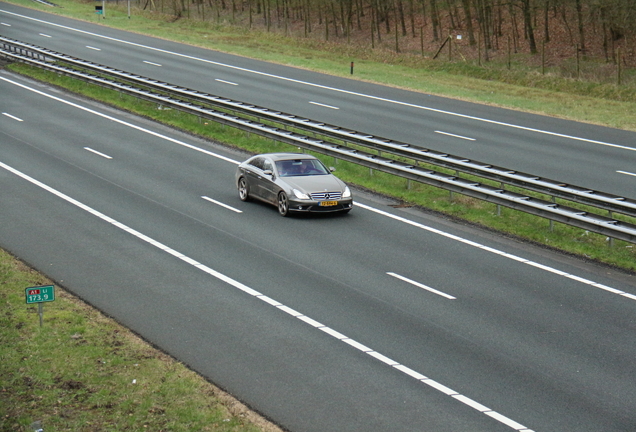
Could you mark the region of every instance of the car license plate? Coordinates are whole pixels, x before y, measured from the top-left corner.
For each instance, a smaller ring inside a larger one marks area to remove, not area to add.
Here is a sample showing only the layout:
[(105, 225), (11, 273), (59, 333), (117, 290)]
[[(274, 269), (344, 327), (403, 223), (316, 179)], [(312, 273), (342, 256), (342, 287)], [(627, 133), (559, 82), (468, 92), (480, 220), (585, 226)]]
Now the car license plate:
[(339, 203), (336, 201), (321, 201), (319, 205), (322, 206), (335, 206)]

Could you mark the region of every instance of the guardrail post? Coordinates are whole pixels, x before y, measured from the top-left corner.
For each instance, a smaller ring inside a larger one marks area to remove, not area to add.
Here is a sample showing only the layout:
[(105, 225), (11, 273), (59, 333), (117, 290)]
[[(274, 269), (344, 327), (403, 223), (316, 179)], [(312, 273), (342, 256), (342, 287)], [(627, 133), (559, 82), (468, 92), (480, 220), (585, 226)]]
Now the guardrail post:
[[(407, 185), (406, 183), (407, 190), (411, 190), (411, 179), (409, 178), (407, 178)], [(414, 166), (417, 167), (419, 166), (419, 161), (415, 159), (414, 162)]]
[[(452, 190), (450, 190), (450, 192), (449, 197), (452, 202), (454, 199), (454, 194)], [(460, 173), (459, 171), (455, 171), (455, 175), (456, 177), (460, 177)]]
[[(554, 231), (554, 222), (551, 218), (549, 221), (550, 222), (550, 226), (549, 231), (552, 232)], [(556, 203), (556, 197), (552, 196), (552, 202), (555, 203)]]
[[(501, 205), (499, 204), (497, 204), (497, 216), (500, 217), (501, 215)], [(503, 190), (505, 190), (505, 185), (502, 181), (500, 184), (500, 188)]]
[[(612, 237), (608, 237), (609, 241), (609, 246), (612, 247), (614, 246), (614, 238)], [(608, 212), (611, 219), (613, 219), (613, 213), (610, 209)]]
[(549, 221), (549, 231), (552, 232), (554, 231), (554, 222), (551, 218)]

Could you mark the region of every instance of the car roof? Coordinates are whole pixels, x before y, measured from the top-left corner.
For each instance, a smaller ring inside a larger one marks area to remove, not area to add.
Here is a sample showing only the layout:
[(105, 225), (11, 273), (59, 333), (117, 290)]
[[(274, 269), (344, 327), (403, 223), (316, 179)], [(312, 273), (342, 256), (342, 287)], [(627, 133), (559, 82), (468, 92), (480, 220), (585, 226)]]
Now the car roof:
[(309, 159), (318, 159), (311, 155), (306, 154), (302, 153), (268, 153), (266, 154), (261, 154), (256, 156), (267, 157), (275, 161), (284, 160)]

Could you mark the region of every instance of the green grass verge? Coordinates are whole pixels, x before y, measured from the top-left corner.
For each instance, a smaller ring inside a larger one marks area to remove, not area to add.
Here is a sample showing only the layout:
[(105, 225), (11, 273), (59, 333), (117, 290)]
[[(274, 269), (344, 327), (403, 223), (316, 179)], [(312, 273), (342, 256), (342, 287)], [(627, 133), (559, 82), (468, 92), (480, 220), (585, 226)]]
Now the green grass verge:
[(276, 427), (257, 416), (183, 365), (150, 346), (123, 327), (58, 287), (55, 302), (44, 303), (43, 326), (39, 326), (38, 306), (25, 304), (25, 288), (53, 283), (0, 249), (0, 393), (0, 432), (32, 431), (31, 425), (39, 420), (44, 431), (184, 431), (279, 431)]
[[(408, 187), (405, 179), (378, 172), (371, 173), (369, 169), (350, 163), (339, 161), (337, 167), (339, 177), (362, 188), (391, 197), (409, 205), (415, 205), (459, 220), (468, 222), (522, 239), (630, 271), (636, 271), (636, 253), (632, 244), (616, 240), (612, 246), (605, 236), (590, 233), (564, 224), (554, 223), (552, 230), (548, 220), (503, 207), (498, 209), (496, 205), (456, 194), (452, 196), (448, 191), (413, 182)], [(159, 110), (156, 105), (100, 87), (90, 85), (46, 71), (20, 64), (12, 64), (9, 69), (15, 71), (123, 109), (214, 141), (255, 153), (289, 151), (290, 146), (211, 122), (206, 122), (192, 115), (172, 110)], [(322, 158), (328, 166), (336, 162), (331, 158)]]

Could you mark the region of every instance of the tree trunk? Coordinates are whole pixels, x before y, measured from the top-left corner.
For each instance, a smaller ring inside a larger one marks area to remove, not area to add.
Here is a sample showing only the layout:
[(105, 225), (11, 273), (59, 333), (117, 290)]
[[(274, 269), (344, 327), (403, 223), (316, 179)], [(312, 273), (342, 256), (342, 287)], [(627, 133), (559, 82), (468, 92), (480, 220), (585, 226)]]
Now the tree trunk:
[(429, 0), (429, 2), (431, 13), (431, 17), (433, 28), (433, 40), (435, 41), (439, 41), (440, 35), (439, 36), (440, 27), (439, 18), (436, 4), (436, 0)]
[(522, 0), (522, 8), (526, 33), (528, 37), (531, 54), (537, 54), (537, 49), (532, 22), (532, 11), (530, 3), (530, 0)]
[(544, 11), (544, 42), (550, 42), (549, 20), (549, 8), (550, 0), (545, 0)]
[(486, 60), (488, 60), (488, 49), (492, 49), (492, 43), (490, 27), (490, 19), (489, 17), (490, 13), (487, 5), (484, 4), (484, 0), (476, 0), (476, 5), (478, 16), (478, 21), (485, 51), (486, 56)]
[(462, 0), (462, 4), (464, 11), (467, 33), (468, 31), (469, 42), (471, 46), (475, 46), (475, 39), (472, 20), (471, 7), (470, 0)]
[(582, 55), (585, 55), (586, 50), (584, 32), (584, 28), (582, 8), (581, 2), (580, 0), (576, 0), (576, 8), (578, 23), (579, 42)]
[(412, 32), (412, 36), (415, 38), (416, 37), (415, 28), (415, 17), (414, 0), (409, 0), (409, 11), (411, 28)]
[(401, 0), (397, 0), (397, 10), (399, 14), (399, 17), (402, 30), (402, 36), (406, 36), (407, 34), (405, 19), (403, 4)]

